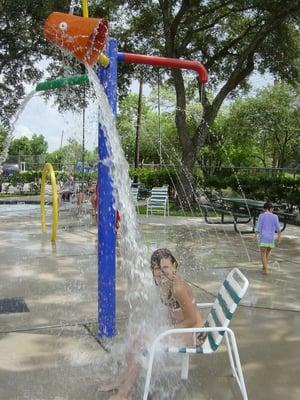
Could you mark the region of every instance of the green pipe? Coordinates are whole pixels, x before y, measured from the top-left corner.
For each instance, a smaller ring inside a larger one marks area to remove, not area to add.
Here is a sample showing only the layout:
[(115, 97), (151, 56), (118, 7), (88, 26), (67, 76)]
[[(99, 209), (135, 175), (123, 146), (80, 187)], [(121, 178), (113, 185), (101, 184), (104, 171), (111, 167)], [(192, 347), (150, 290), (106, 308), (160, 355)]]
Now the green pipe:
[(69, 85), (79, 85), (84, 84), (89, 82), (88, 76), (86, 75), (75, 75), (77, 76), (65, 77), (67, 78), (62, 78), (55, 80), (47, 80), (43, 82), (38, 83), (36, 86), (36, 91), (38, 91), (49, 90), (63, 87)]

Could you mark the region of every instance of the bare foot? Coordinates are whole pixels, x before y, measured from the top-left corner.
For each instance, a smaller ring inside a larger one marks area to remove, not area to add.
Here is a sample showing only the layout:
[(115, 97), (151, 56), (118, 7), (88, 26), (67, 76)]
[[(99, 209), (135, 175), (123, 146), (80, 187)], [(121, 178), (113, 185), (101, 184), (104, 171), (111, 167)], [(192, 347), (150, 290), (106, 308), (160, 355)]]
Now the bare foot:
[(118, 382), (114, 382), (110, 383), (106, 383), (100, 384), (99, 389), (98, 387), (98, 391), (103, 392), (115, 391), (118, 390), (119, 384), (118, 386)]
[(121, 394), (116, 394), (112, 396), (108, 399), (111, 400), (131, 400), (131, 396), (129, 397), (125, 396)]
[(267, 275), (268, 271), (268, 270), (263, 268), (262, 273), (263, 275)]

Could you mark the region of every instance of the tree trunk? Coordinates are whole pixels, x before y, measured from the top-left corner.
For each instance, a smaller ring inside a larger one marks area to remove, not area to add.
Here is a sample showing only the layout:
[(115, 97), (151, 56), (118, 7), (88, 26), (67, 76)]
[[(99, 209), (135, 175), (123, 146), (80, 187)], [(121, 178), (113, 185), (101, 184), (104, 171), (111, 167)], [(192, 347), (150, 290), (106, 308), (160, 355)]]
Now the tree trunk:
[(140, 152), (140, 142), (141, 124), (142, 104), (143, 84), (143, 78), (141, 75), (139, 82), (139, 91), (138, 104), (137, 115), (136, 132), (135, 151), (135, 161), (134, 165), (136, 170), (139, 166)]

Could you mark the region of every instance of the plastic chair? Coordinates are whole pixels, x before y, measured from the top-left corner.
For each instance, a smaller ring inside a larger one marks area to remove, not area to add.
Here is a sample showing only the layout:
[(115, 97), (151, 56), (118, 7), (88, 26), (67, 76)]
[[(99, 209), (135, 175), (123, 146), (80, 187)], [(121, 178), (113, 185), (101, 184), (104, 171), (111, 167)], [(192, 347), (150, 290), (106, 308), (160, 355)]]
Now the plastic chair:
[(149, 211), (152, 216), (153, 212), (163, 213), (164, 217), (167, 215), (169, 216), (169, 201), (168, 190), (168, 186), (163, 186), (161, 187), (156, 187), (152, 188), (151, 192), (151, 196), (147, 199), (147, 209), (146, 214), (148, 218), (149, 215)]
[(133, 203), (136, 208), (136, 209), (139, 214), (138, 198), (138, 191), (139, 191), (138, 187), (131, 187), (131, 196)]
[(212, 307), (203, 328), (193, 328), (171, 329), (164, 332), (157, 336), (152, 345), (149, 352), (149, 359), (145, 385), (144, 391), (143, 400), (147, 400), (151, 380), (152, 370), (156, 349), (162, 339), (166, 338), (167, 336), (185, 333), (205, 333), (206, 335), (203, 344), (195, 347), (170, 347), (164, 350), (170, 353), (180, 353), (182, 358), (181, 369), (181, 378), (186, 380), (188, 378), (189, 364), (189, 358), (190, 354), (212, 354), (218, 350), (224, 336), (233, 375), (236, 379), (242, 395), (243, 400), (248, 400), (248, 398), (235, 337), (234, 332), (228, 327), (238, 304), (245, 294), (249, 285), (247, 278), (241, 273), (239, 269), (234, 268), (227, 276), (220, 289), (214, 303), (200, 303), (196, 305), (200, 308)]

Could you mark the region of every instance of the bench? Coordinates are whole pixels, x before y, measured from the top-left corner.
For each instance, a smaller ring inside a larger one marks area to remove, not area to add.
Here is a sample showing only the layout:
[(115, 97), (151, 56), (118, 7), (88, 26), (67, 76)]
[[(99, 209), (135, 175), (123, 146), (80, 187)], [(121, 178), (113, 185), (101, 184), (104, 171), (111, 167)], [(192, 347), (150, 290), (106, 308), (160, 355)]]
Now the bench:
[[(201, 207), (204, 213), (205, 222), (208, 224), (233, 224), (236, 232), (240, 234), (244, 234), (255, 233), (255, 228), (257, 219), (261, 213), (261, 209), (250, 207), (243, 206), (235, 207), (230, 208), (223, 203), (219, 201), (211, 204), (203, 204)], [(295, 220), (297, 214), (290, 213), (283, 210), (274, 210), (273, 213), (278, 215), (280, 223), (282, 223), (281, 232), (285, 229), (287, 224)], [(220, 217), (220, 221), (213, 221), (208, 219), (208, 211), (212, 211), (221, 215), (215, 217)], [(252, 226), (251, 230), (238, 230), (238, 224), (246, 224), (250, 222), (252, 219)], [(233, 217), (231, 220), (224, 220), (225, 215)]]
[[(252, 218), (253, 217), (248, 214), (237, 211), (233, 211), (225, 207), (226, 206), (222, 207), (220, 204), (216, 204), (216, 206), (212, 205), (207, 205), (205, 204), (200, 206), (204, 214), (204, 218), (206, 223), (209, 224), (234, 224), (238, 222), (239, 223), (249, 223)], [(213, 221), (208, 219), (208, 212), (210, 211), (221, 214), (219, 215), (221, 216), (216, 215), (216, 217), (220, 217), (220, 221)], [(233, 217), (232, 218), (231, 220), (224, 220), (225, 215)], [(241, 218), (244, 220), (239, 220), (239, 218)]]
[(277, 210), (279, 211), (273, 211), (273, 213), (277, 215), (279, 219), (280, 222), (282, 222), (283, 226), (281, 229), (281, 233), (283, 231), (288, 223), (293, 222), (296, 218), (297, 215), (296, 214), (283, 211)]

